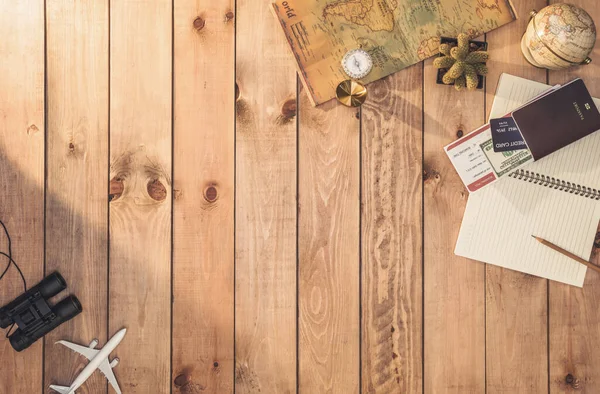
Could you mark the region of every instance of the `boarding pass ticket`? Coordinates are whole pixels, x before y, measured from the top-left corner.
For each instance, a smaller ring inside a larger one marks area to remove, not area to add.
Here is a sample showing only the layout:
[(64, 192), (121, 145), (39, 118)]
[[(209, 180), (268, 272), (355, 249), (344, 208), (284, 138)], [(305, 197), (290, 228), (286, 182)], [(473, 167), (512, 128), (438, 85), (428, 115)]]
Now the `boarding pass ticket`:
[[(474, 192), (494, 182), (500, 178), (534, 161), (533, 157), (529, 149), (495, 152), (493, 148), (493, 141), (491, 127), (488, 123), (448, 145), (444, 149), (469, 192)], [(533, 102), (558, 89), (561, 85), (556, 85), (531, 100), (520, 108)], [(503, 117), (513, 116), (511, 112)]]
[(528, 163), (533, 161), (533, 157), (528, 149), (503, 152), (495, 152), (493, 148), (493, 143), (490, 125), (486, 124), (444, 148), (452, 163), (456, 169), (462, 181), (470, 192), (474, 192), (521, 167)]

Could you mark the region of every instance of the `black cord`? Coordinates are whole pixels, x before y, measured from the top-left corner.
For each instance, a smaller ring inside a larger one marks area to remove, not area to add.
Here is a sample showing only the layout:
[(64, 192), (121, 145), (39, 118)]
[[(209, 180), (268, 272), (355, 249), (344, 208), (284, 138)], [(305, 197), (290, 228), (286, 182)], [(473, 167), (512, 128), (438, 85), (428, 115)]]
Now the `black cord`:
[(12, 334), (12, 331), (14, 327), (16, 324), (17, 323), (12, 323), (10, 327), (7, 331), (5, 337), (5, 338), (9, 338)]
[(7, 228), (5, 224), (0, 220), (0, 225), (3, 229), (7, 239), (8, 243), (8, 253), (0, 252), (0, 256), (6, 257), (9, 261), (6, 267), (0, 276), (0, 281), (5, 276), (11, 265), (14, 265), (22, 279), (25, 293), (27, 291), (27, 287), (26, 280), (20, 268), (16, 262), (12, 257), (12, 242)]
[(20, 275), (24, 285), (24, 292), (28, 291), (27, 290), (27, 287), (25, 278), (20, 268), (12, 257), (4, 252), (0, 252), (0, 256), (3, 256), (10, 260), (7, 266), (4, 270), (2, 274), (0, 274), (0, 280), (4, 277), (8, 270), (11, 264), (14, 265)]
[[(20, 268), (16, 262), (12, 257), (12, 244), (10, 236), (7, 228), (5, 224), (0, 220), (0, 225), (3, 229), (7, 239), (8, 243), (8, 253), (0, 252), (0, 256), (4, 256), (8, 259), (8, 263), (6, 267), (0, 276), (0, 280), (2, 280), (6, 274), (9, 269), (11, 265), (14, 265), (22, 279), (25, 293), (27, 291), (27, 287), (26, 280)], [(13, 323), (8, 330), (5, 336), (6, 339), (10, 336), (15, 325), (15, 323)]]
[(8, 242), (8, 254), (12, 256), (12, 252), (11, 239), (9, 235), (9, 233), (5, 224), (0, 220), (0, 225), (2, 226), (7, 238)]

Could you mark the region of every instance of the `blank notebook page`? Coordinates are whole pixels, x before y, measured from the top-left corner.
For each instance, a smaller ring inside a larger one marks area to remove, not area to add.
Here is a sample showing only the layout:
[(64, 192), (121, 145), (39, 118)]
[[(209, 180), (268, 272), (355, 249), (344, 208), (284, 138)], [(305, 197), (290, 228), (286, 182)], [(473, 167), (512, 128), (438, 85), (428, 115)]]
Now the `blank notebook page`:
[[(537, 242), (532, 235), (541, 237), (585, 259), (590, 257), (600, 217), (600, 201), (572, 194), (510, 177), (505, 177), (477, 192), (470, 194), (455, 251), (457, 255), (569, 284), (582, 287), (586, 271), (586, 267)], [(525, 166), (525, 170), (600, 190), (600, 132), (596, 132), (540, 160)], [(490, 117), (501, 117), (549, 88), (549, 86), (509, 75), (504, 73), (500, 79)], [(600, 107), (600, 101), (595, 99), (596, 106)]]

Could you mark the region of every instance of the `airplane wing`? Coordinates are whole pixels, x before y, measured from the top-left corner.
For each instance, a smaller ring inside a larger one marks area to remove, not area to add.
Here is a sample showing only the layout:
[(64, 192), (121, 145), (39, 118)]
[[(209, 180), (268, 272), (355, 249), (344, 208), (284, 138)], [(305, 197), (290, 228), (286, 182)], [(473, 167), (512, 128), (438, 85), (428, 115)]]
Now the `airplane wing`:
[(63, 340), (60, 340), (55, 343), (61, 344), (70, 349), (82, 355), (88, 359), (89, 360), (93, 359), (95, 355), (100, 351), (98, 350), (68, 342)]
[(59, 393), (63, 394), (67, 394), (70, 392), (70, 388), (65, 386), (51, 385), (50, 384), (49, 388)]
[(121, 391), (119, 387), (118, 383), (110, 365), (108, 361), (108, 359), (104, 359), (104, 361), (100, 364), (99, 368), (101, 372), (112, 386), (117, 394), (121, 394)]

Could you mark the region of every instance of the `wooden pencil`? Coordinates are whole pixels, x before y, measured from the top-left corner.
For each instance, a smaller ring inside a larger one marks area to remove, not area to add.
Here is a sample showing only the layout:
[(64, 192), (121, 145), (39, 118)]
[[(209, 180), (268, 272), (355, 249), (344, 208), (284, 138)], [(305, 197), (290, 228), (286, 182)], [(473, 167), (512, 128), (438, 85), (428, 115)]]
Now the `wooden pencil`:
[(600, 272), (600, 267), (593, 264), (568, 251), (567, 251), (556, 245), (548, 241), (536, 236), (531, 236), (544, 245), (582, 264), (595, 271)]

